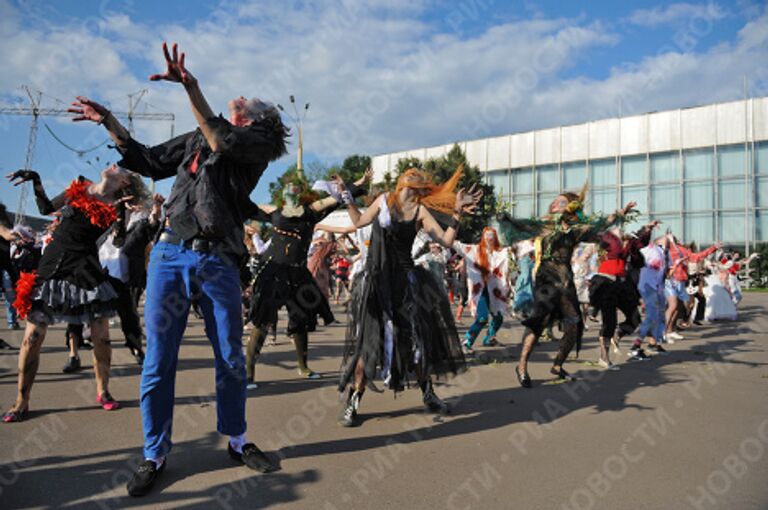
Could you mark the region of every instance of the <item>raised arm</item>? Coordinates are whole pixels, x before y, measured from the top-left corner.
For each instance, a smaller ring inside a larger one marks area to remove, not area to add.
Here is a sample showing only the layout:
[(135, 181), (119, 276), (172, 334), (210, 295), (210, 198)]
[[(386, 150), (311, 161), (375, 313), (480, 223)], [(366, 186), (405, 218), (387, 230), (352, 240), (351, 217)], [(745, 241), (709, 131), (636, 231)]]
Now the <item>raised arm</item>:
[(68, 111), (75, 114), (74, 122), (89, 121), (104, 125), (123, 157), (119, 165), (156, 180), (167, 178), (176, 174), (177, 169), (184, 157), (186, 144), (189, 133), (178, 136), (168, 141), (153, 147), (146, 147), (132, 138), (128, 132), (106, 107), (84, 96), (77, 96), (76, 100)]
[(455, 240), (461, 213), (469, 213), (473, 212), (482, 197), (482, 190), (475, 190), (474, 186), (468, 191), (462, 189), (457, 192), (454, 213), (451, 218), (451, 222), (446, 230), (443, 230), (427, 208), (423, 207), (419, 207), (419, 219), (424, 230), (437, 242), (446, 248), (451, 248)]
[(167, 43), (163, 42), (162, 46), (167, 68), (166, 73), (150, 75), (149, 79), (153, 81), (164, 80), (182, 84), (187, 92), (193, 114), (207, 142), (213, 152), (219, 152), (223, 144), (223, 141), (208, 120), (213, 118), (214, 114), (200, 88), (197, 80), (185, 67), (185, 52), (178, 53), (178, 44), (173, 43), (171, 55), (168, 50)]
[(386, 195), (382, 194), (367, 208), (365, 212), (361, 214), (353, 200), (349, 196), (349, 200), (345, 200), (349, 216), (355, 228), (359, 229), (372, 223), (376, 218), (379, 213), (381, 207), (387, 207), (386, 203), (384, 202)]
[(15, 187), (29, 181), (33, 182), (33, 188), (39, 212), (44, 215), (50, 215), (62, 207), (65, 202), (65, 194), (61, 193), (52, 200), (49, 199), (45, 191), (38, 173), (30, 170), (19, 170), (6, 176)]

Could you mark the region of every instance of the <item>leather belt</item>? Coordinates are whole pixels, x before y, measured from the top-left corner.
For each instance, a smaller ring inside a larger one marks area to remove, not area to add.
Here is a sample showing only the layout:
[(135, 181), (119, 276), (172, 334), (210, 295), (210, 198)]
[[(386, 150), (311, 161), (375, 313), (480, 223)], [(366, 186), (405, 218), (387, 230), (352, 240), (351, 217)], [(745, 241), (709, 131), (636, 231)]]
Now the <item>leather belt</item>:
[(220, 240), (214, 239), (209, 239), (196, 237), (188, 240), (185, 240), (175, 233), (164, 231), (157, 241), (180, 246), (190, 250), (203, 253), (209, 253), (213, 251), (218, 244), (220, 244)]

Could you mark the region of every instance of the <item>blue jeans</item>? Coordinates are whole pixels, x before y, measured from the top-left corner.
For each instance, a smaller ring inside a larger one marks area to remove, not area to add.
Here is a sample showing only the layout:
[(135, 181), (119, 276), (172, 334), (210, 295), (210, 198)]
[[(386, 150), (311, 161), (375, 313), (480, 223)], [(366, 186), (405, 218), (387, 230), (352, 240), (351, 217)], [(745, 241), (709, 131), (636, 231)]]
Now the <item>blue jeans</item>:
[(639, 329), (639, 338), (642, 339), (650, 335), (659, 343), (664, 342), (665, 324), (665, 310), (666, 302), (664, 290), (660, 289), (657, 290), (647, 286), (638, 289), (645, 305), (645, 315)]
[(241, 290), (238, 269), (231, 263), (218, 255), (196, 252), (174, 244), (159, 242), (152, 249), (148, 270), (145, 309), (145, 322), (147, 342), (140, 389), (140, 401), (144, 434), (144, 454), (146, 458), (155, 458), (167, 455), (172, 445), (171, 439), (176, 375), (179, 348), (186, 326), (191, 300), (199, 305), (204, 318), (205, 331), (214, 350), (217, 409), (217, 431), (227, 435), (239, 435), (245, 433), (246, 372), (242, 344)]
[(465, 335), (465, 345), (471, 348), (482, 329), (488, 324), (488, 317), (491, 316), (491, 322), (486, 335), (483, 341), (483, 345), (487, 345), (491, 338), (495, 337), (503, 322), (503, 315), (501, 311), (494, 315), (490, 312), (489, 303), (489, 298), (487, 290), (484, 290), (478, 301), (475, 320), (468, 330)]
[(12, 303), (15, 301), (15, 291), (13, 282), (8, 271), (2, 271), (2, 290), (4, 294), (6, 303), (6, 314), (7, 322), (9, 327), (17, 323), (17, 313)]

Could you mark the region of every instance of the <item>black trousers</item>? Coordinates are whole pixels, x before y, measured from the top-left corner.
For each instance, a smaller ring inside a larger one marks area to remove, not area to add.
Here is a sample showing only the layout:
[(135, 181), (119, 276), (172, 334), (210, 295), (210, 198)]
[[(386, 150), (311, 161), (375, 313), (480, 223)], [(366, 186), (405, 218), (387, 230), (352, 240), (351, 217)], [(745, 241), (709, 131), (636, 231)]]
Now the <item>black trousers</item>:
[(116, 310), (120, 318), (121, 326), (125, 339), (125, 345), (133, 350), (138, 351), (142, 351), (142, 342), (143, 332), (137, 308), (137, 302), (141, 292), (137, 292), (134, 288), (129, 286), (118, 279), (109, 277), (110, 283), (117, 293)]
[(612, 280), (597, 274), (592, 279), (592, 284), (590, 288), (590, 304), (599, 309), (602, 315), (602, 324), (600, 332), (600, 336), (604, 338), (612, 338), (616, 329), (618, 321), (617, 309), (621, 311), (625, 319), (619, 326), (618, 336), (621, 338), (634, 332), (641, 322), (641, 316), (638, 308), (640, 299), (639, 294), (631, 279), (627, 278)]

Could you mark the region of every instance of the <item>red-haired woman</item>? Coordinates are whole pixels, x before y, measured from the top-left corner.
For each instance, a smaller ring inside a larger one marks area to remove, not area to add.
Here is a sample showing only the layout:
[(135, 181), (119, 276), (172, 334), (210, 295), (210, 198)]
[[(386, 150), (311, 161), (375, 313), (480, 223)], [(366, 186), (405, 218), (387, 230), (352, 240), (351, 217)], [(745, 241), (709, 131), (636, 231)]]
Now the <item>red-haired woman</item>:
[(454, 249), (465, 259), (469, 291), (469, 297), (475, 311), (475, 320), (466, 333), (464, 343), (465, 352), (470, 353), (477, 337), (490, 320), (488, 331), (483, 341), (483, 346), (492, 346), (497, 345), (496, 335), (502, 324), (509, 294), (508, 276), (509, 264), (509, 249), (501, 246), (496, 229), (487, 226), (483, 231), (481, 241), (476, 245), (469, 245), (458, 242), (454, 242)]
[[(417, 232), (423, 228), (435, 241), (446, 247), (451, 247), (455, 239), (461, 212), (473, 211), (481, 197), (481, 192), (454, 191), (461, 176), (460, 170), (442, 186), (435, 185), (427, 175), (417, 169), (409, 169), (398, 180), (396, 190), (378, 197), (362, 215), (349, 196), (345, 193), (350, 218), (357, 229), (372, 224), (372, 233), (364, 272), (354, 286), (339, 391), (351, 386), (338, 422), (345, 427), (358, 425), (357, 411), (367, 382), (380, 375), (387, 387), (400, 392), (407, 385), (410, 373), (415, 373), (422, 392), (424, 405), (432, 412), (448, 413), (448, 406), (433, 392), (431, 376), (455, 372), (463, 366), (464, 360), (445, 288), (425, 269), (415, 265), (411, 255), (411, 249)], [(437, 222), (428, 208), (452, 215), (445, 231)]]
[(516, 375), (522, 387), (529, 388), (533, 385), (527, 371), (527, 362), (541, 334), (550, 325), (560, 319), (564, 333), (551, 372), (561, 379), (572, 379), (562, 366), (574, 345), (579, 349), (583, 332), (583, 324), (571, 264), (573, 252), (580, 242), (596, 242), (598, 234), (622, 220), (637, 205), (632, 202), (608, 217), (586, 218), (583, 212), (583, 203), (586, 192), (585, 186), (580, 193), (566, 192), (556, 197), (550, 205), (548, 213), (543, 219), (519, 219), (510, 217), (507, 213), (499, 216), (500, 229), (508, 242), (537, 236), (537, 258), (535, 270), (534, 307), (532, 314), (521, 323), (525, 326), (522, 351), (519, 365), (516, 369)]

